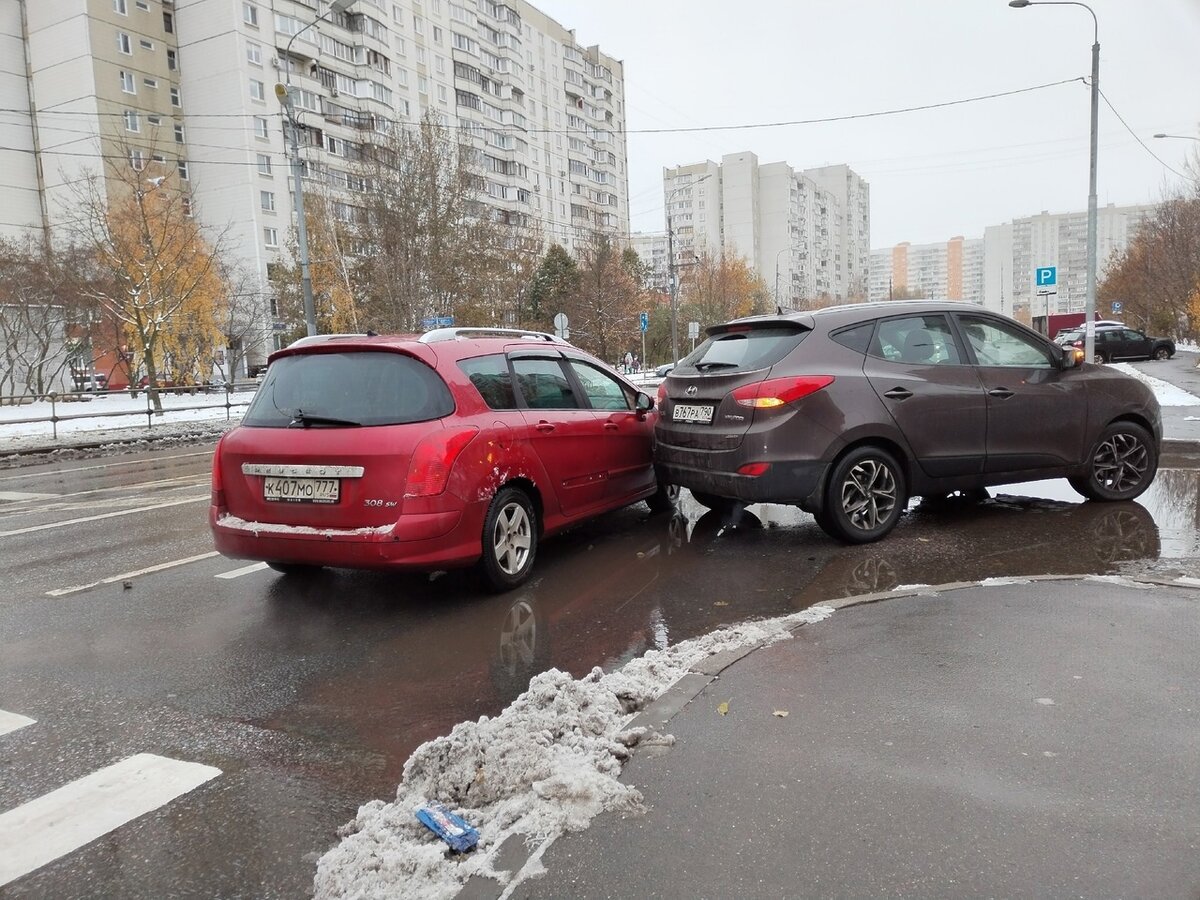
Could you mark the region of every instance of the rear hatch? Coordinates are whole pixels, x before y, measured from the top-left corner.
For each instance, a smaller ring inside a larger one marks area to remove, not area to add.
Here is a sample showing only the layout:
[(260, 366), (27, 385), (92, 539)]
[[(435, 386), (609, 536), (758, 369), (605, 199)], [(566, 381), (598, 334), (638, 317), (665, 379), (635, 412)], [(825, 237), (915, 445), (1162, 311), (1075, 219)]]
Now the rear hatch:
[(240, 426), (223, 439), (218, 456), (227, 513), (246, 520), (318, 528), (371, 528), (396, 523), (411, 479), (428, 475), (428, 467), (417, 466), (417, 475), (409, 476), (414, 453), (450, 432), (445, 420), (455, 409), (450, 390), (434, 369), (414, 357), (389, 350), (314, 349), (274, 359)]
[(709, 338), (680, 362), (659, 387), (660, 414), (656, 434), (657, 440), (676, 446), (706, 450), (735, 450), (754, 423), (754, 404), (743, 401), (755, 395), (755, 387), (767, 379), (773, 366), (793, 351), (810, 332), (810, 327), (794, 321), (772, 318), (759, 321), (735, 322), (709, 329)]

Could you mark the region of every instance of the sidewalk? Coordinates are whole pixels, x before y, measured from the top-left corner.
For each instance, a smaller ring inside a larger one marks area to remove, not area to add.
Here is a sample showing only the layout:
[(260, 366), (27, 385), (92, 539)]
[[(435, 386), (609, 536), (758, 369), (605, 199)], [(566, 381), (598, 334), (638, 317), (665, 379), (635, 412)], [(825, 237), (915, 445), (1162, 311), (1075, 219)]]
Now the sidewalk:
[[(656, 706), (686, 705), (658, 725), (675, 736), (676, 745), (662, 755), (636, 754), (621, 777), (642, 791), (649, 812), (638, 817), (601, 816), (588, 830), (560, 838), (540, 857), (547, 874), (517, 885), (511, 897), (556, 897), (1197, 896), (1200, 891), (1200, 692), (1200, 594), (1191, 587), (1079, 579), (979, 585), (896, 595), (879, 603), (850, 600), (827, 621), (801, 627), (792, 640), (752, 652), (700, 686), (681, 685)], [(461, 896), (486, 896), (477, 882)]]

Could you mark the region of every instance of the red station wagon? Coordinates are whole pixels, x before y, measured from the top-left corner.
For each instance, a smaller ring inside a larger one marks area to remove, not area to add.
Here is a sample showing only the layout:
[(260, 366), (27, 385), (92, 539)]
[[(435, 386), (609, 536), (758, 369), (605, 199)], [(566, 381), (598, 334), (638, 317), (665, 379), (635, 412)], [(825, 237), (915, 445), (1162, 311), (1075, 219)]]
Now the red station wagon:
[(220, 441), (214, 453), (210, 518), (216, 548), (226, 556), (264, 561), (282, 573), (299, 573), (323, 566), (432, 570), (479, 565), (488, 585), (504, 591), (528, 579), (540, 539), (588, 518), (646, 499), (654, 512), (673, 507), (678, 488), (657, 485), (651, 456), (656, 415), (653, 400), (594, 357), (549, 335), (516, 331), (459, 328), (435, 330), (421, 336), (330, 335), (305, 338), (272, 355), (266, 376), (241, 424)]

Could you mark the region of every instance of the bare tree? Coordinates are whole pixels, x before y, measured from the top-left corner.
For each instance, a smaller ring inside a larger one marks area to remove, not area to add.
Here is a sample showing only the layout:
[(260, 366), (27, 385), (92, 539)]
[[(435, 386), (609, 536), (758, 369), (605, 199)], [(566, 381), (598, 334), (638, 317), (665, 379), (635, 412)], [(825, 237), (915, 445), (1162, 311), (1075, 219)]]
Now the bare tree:
[(603, 359), (610, 360), (640, 344), (638, 320), (642, 290), (620, 247), (605, 234), (595, 233), (580, 254), (578, 287), (568, 300), (568, 313), (571, 323), (572, 341)]

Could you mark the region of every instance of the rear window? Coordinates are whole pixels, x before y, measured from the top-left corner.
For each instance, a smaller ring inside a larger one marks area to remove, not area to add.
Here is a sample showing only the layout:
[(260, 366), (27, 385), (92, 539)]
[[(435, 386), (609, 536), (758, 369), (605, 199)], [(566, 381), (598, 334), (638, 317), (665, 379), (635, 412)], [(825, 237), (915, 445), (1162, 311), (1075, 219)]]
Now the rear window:
[(802, 341), (809, 331), (798, 326), (782, 325), (750, 328), (745, 330), (724, 332), (713, 335), (682, 360), (673, 374), (679, 374), (680, 369), (693, 368), (701, 372), (734, 369), (750, 370), (770, 367), (787, 355)]
[(432, 369), (411, 357), (389, 352), (343, 352), (339, 353), (314, 353), (282, 357), (271, 364), (263, 381), (243, 420), (244, 425), (263, 427), (287, 427), (293, 424), (370, 426), (405, 424), (441, 418), (454, 411), (454, 403), (448, 387)]

